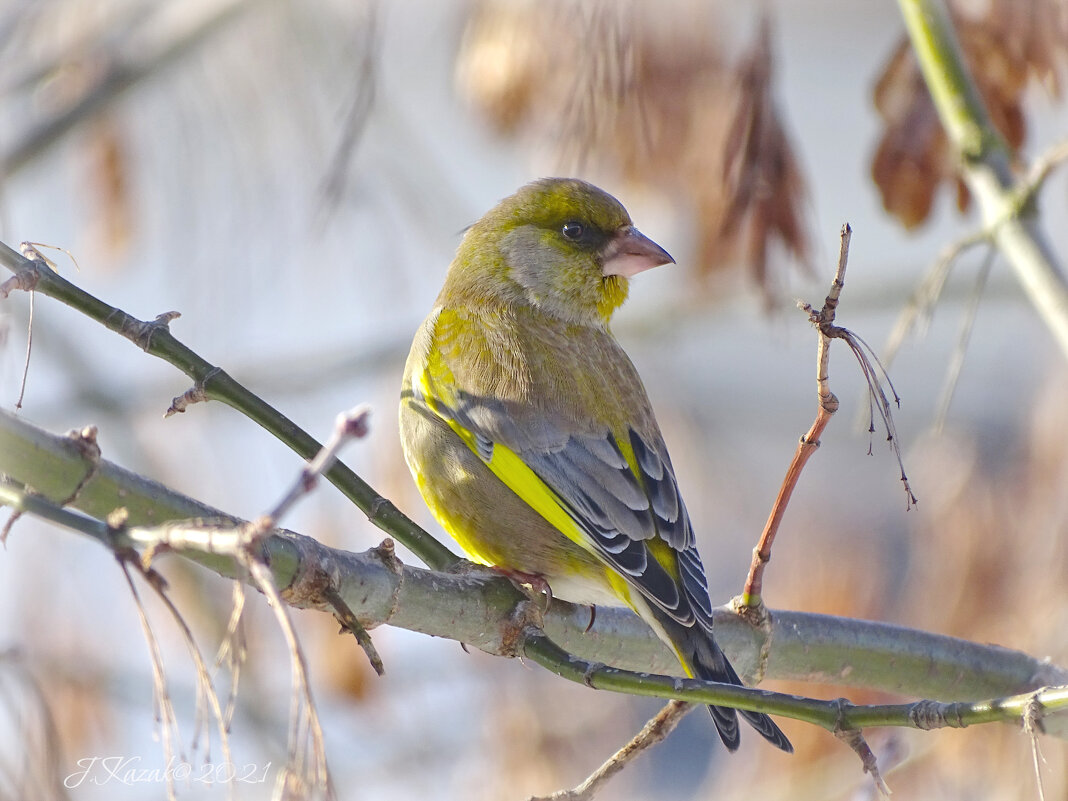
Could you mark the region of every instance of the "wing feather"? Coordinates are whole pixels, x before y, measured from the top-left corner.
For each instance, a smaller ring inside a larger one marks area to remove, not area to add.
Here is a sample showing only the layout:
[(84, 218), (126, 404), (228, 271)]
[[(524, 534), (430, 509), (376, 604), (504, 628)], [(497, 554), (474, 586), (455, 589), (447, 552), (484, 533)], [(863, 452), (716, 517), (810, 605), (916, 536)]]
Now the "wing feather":
[[(711, 629), (711, 606), (703, 567), (694, 545), (694, 535), (661, 437), (651, 444), (631, 429), (624, 439), (633, 454), (629, 460), (610, 430), (599, 435), (563, 433), (546, 424), (536, 431), (521, 431), (503, 404), (460, 393), (457, 397), (442, 398), (429, 382), (423, 382), (415, 395), (433, 412), (448, 422), (501, 480), (524, 499), (528, 493), (544, 505), (546, 490), (576, 526), (562, 532), (626, 577), (653, 604), (682, 625), (692, 625), (696, 619), (703, 628)], [(672, 547), (666, 557), (663, 549), (650, 550), (657, 538)], [(530, 487), (531, 478), (543, 486)]]

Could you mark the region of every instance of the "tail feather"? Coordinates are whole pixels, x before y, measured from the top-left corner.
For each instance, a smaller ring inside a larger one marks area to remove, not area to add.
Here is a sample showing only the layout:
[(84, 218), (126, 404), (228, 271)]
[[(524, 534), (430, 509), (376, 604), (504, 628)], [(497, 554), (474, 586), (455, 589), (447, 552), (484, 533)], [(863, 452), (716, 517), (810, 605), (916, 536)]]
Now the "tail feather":
[[(697, 678), (742, 686), (744, 685), (725, 655), (709, 634), (696, 628), (688, 628), (675, 623), (675, 627), (665, 626), (683, 663)], [(773, 745), (787, 753), (793, 753), (792, 744), (781, 730), (767, 714), (710, 705), (708, 708), (720, 736), (727, 749), (733, 752), (740, 746), (740, 735), (738, 721), (739, 714), (763, 737)]]
[(740, 745), (740, 732), (737, 711), (732, 708), (708, 705), (708, 709), (721, 739), (728, 751), (736, 752)]
[[(744, 710), (737, 710), (740, 715), (763, 737), (774, 746), (787, 753), (793, 753), (793, 746), (785, 735), (777, 725), (767, 714)], [(744, 686), (741, 680), (732, 666), (716, 645), (726, 671), (727, 681), (733, 684)], [(717, 719), (713, 712), (713, 720)]]

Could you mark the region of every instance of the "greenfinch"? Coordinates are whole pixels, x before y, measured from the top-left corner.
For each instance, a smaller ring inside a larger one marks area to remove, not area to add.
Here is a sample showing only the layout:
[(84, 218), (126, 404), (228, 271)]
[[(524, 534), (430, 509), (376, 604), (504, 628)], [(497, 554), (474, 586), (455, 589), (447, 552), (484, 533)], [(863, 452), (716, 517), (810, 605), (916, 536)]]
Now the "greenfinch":
[[(712, 605), (694, 533), (658, 423), (638, 373), (610, 331), (610, 318), (627, 297), (630, 276), (675, 261), (665, 250), (638, 231), (620, 201), (585, 181), (553, 178), (532, 182), (504, 200), (466, 231), (434, 308), (415, 336), (405, 368), (400, 408), (400, 433), (406, 460), (424, 499), (439, 522), (473, 560), (547, 583), (553, 595), (579, 603), (625, 605), (640, 615), (676, 654), (687, 676), (733, 684), (742, 682), (713, 637)], [(741, 741), (735, 709), (709, 706), (725, 747), (734, 751)], [(740, 714), (777, 748), (792, 752), (790, 741), (767, 715), (742, 710)]]

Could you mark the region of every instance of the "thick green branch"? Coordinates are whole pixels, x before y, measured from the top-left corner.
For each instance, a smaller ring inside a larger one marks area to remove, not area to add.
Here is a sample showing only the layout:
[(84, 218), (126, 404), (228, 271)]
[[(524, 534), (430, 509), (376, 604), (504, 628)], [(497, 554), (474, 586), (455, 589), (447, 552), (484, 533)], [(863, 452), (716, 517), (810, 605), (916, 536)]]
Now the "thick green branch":
[[(677, 687), (708, 691), (664, 676), (651, 681), (625, 670), (671, 674), (678, 663), (647, 626), (628, 610), (599, 608), (590, 626), (590, 609), (555, 600), (541, 625), (546, 637), (540, 639), (515, 622), (513, 611), (528, 602), (508, 581), (481, 570), (441, 573), (402, 565), (386, 550), (355, 554), (325, 547), (313, 539), (285, 531), (265, 537), (261, 547), (287, 603), (331, 611), (330, 600), (321, 590), (328, 582), (366, 627), (384, 623), (435, 636), (452, 638), (497, 654), (515, 655), (518, 649), (555, 672), (606, 689), (665, 697)], [(968, 719), (978, 721), (979, 709), (968, 702), (1014, 695), (1043, 686), (1068, 683), (1067, 672), (1022, 653), (879, 623), (791, 612), (774, 612), (766, 677), (881, 689), (909, 696), (966, 702)], [(229, 577), (238, 572), (225, 553), (235, 535), (229, 527), (239, 522), (101, 459), (91, 460), (67, 438), (43, 433), (18, 418), (0, 411), (0, 471), (43, 492), (51, 476), (66, 475), (66, 480), (47, 487), (57, 500), (67, 500), (74, 486), (82, 485), (71, 506), (106, 513), (125, 502), (133, 511), (117, 540), (102, 522), (60, 509), (53, 515), (39, 508), (15, 485), (0, 486), (8, 502), (117, 546), (150, 547), (163, 542), (178, 553)], [(824, 702), (718, 687), (715, 701), (775, 712), (825, 725), (831, 721), (831, 707)], [(752, 672), (766, 636), (724, 608), (716, 612), (718, 639), (742, 673)], [(894, 705), (874, 716), (850, 707), (844, 725), (902, 725), (904, 706)], [(1014, 716), (1018, 709), (999, 701), (987, 713), (993, 720)], [(208, 523), (163, 524), (172, 515), (216, 518)], [(590, 671), (592, 662), (614, 665), (613, 672)], [(952, 718), (959, 710), (935, 710)], [(708, 695), (686, 696), (707, 701)]]

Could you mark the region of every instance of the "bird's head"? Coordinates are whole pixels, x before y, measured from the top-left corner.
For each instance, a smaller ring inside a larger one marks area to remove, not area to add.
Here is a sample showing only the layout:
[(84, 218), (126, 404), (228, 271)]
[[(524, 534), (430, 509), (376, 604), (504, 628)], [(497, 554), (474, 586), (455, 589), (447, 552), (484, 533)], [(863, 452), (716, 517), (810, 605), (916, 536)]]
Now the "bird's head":
[(468, 230), (451, 270), (463, 272), (466, 283), (477, 282), (486, 290), (535, 306), (544, 312), (571, 322), (604, 325), (627, 297), (628, 278), (644, 270), (675, 261), (665, 250), (639, 232), (633, 225), (627, 211), (618, 200), (593, 185), (577, 179), (549, 178), (530, 183), (497, 205)]

